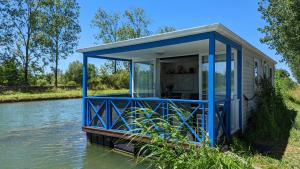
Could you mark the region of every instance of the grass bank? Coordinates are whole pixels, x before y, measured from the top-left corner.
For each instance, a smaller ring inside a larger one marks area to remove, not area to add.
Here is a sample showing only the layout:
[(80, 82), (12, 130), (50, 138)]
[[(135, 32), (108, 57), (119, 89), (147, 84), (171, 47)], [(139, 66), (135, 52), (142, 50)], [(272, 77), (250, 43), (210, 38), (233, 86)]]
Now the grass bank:
[[(17, 92), (11, 91), (5, 92), (0, 94), (0, 103), (15, 102), (25, 101), (46, 100), (62, 99), (75, 98), (80, 98), (82, 95), (82, 90), (78, 88), (79, 89), (69, 90), (57, 89), (51, 90), (44, 92)], [(88, 93), (89, 96), (101, 95), (110, 94), (123, 94), (128, 93), (128, 89), (106, 89), (104, 90), (89, 90)]]
[[(288, 96), (284, 98), (285, 103), (290, 110), (296, 113), (296, 115), (293, 121), (292, 126), (287, 135), (286, 140), (281, 140), (281, 142), (276, 144), (277, 145), (272, 145), (272, 149), (268, 152), (264, 153), (259, 152), (252, 146), (248, 144), (245, 140), (241, 139), (237, 139), (235, 144), (233, 147), (234, 151), (238, 152), (242, 156), (244, 156), (251, 159), (252, 163), (256, 166), (260, 168), (280, 169), (293, 168), (300, 168), (300, 85), (296, 89), (289, 92)], [(286, 119), (282, 119), (283, 122)]]

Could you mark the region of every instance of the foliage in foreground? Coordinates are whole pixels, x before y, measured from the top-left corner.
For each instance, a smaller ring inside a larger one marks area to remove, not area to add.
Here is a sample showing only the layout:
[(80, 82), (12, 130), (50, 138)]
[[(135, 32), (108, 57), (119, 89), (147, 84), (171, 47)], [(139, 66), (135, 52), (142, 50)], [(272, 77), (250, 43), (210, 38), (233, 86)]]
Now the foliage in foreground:
[(284, 104), (284, 99), (282, 94), (280, 90), (276, 92), (275, 88), (274, 88), (269, 78), (263, 77), (260, 81), (256, 101), (256, 108), (253, 113), (248, 125), (248, 129), (247, 133), (248, 133), (249, 140), (254, 140), (260, 142), (267, 142), (275, 144), (282, 140), (288, 134), (292, 124), (293, 119), (295, 116), (294, 112), (289, 110), (285, 103)]
[[(253, 113), (261, 120), (257, 121), (251, 121), (248, 130), (244, 133), (244, 137), (234, 138), (230, 146), (231, 151), (243, 157), (250, 158), (252, 163), (259, 168), (273, 168), (277, 169), (294, 168), (299, 168), (300, 166), (299, 162), (300, 146), (300, 86), (296, 87), (296, 84), (289, 77), (287, 72), (283, 70), (277, 70), (276, 72), (275, 81), (276, 93), (274, 93), (274, 89), (264, 91), (259, 93), (264, 93), (263, 99), (259, 100), (265, 100), (264, 103), (271, 101), (279, 98), (275, 96), (279, 96), (280, 96), (278, 101), (274, 103), (272, 102), (270, 106), (266, 106), (262, 109)], [(275, 104), (281, 104), (276, 106), (281, 108), (272, 113)], [(271, 88), (271, 85), (266, 85), (259, 88)], [(274, 114), (277, 115), (266, 120), (265, 118)], [(274, 98), (270, 98), (271, 95), (276, 97)], [(259, 128), (260, 125), (266, 128)], [(259, 94), (261, 98), (263, 94)], [(264, 83), (268, 84), (268, 82)], [(256, 125), (252, 124), (256, 123)], [(256, 128), (252, 127), (256, 126)]]
[[(142, 145), (137, 155), (138, 157), (138, 162), (141, 162), (145, 160), (150, 159), (151, 167), (165, 169), (170, 168), (174, 169), (176, 168), (181, 169), (214, 168), (253, 168), (249, 161), (237, 156), (238, 155), (228, 152), (223, 152), (218, 148), (214, 148), (210, 147), (208, 141), (204, 141), (199, 144), (186, 144), (189, 142), (188, 135), (182, 133), (186, 133), (186, 132), (178, 130), (179, 125), (170, 124), (169, 120), (165, 120), (156, 116), (155, 118), (149, 118), (149, 114), (152, 113), (152, 110), (142, 109), (138, 110), (139, 118), (134, 121), (134, 124), (137, 128), (133, 131), (139, 131), (141, 135), (146, 135), (151, 136), (150, 141)], [(131, 140), (133, 141), (138, 140), (139, 133), (135, 135), (132, 135)], [(172, 116), (169, 118), (175, 119), (180, 120), (176, 116)], [(153, 125), (153, 120), (156, 125)]]

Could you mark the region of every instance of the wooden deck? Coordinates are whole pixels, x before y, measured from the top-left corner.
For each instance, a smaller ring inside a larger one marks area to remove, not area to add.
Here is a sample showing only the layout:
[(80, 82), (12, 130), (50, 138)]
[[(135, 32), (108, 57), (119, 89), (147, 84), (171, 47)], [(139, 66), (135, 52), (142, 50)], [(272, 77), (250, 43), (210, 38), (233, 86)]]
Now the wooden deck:
[[(109, 130), (99, 127), (82, 127), (82, 130), (85, 132), (94, 134), (103, 136), (116, 138), (126, 140), (130, 140), (132, 139), (131, 136), (133, 135), (119, 130)], [(137, 138), (133, 141), (144, 142), (149, 142), (150, 138), (149, 137), (140, 135), (141, 136), (135, 137)]]

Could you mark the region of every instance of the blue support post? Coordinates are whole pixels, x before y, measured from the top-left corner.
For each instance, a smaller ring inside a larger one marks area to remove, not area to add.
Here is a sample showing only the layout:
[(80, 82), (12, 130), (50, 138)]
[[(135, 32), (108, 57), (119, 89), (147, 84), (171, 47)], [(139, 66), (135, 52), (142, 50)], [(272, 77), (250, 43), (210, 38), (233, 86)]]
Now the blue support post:
[(242, 123), (243, 116), (242, 111), (242, 50), (240, 49), (241, 50), (237, 50), (237, 95), (239, 96), (237, 96), (239, 100), (239, 129), (242, 129), (243, 124)]
[(226, 112), (226, 123), (227, 137), (229, 140), (231, 133), (231, 59), (232, 61), (231, 56), (232, 56), (231, 51), (231, 46), (227, 44), (226, 47)]
[(87, 82), (88, 76), (87, 67), (88, 57), (84, 55), (83, 58), (83, 65), (82, 72), (83, 76), (82, 81), (82, 126), (86, 126), (87, 124), (87, 99), (86, 101), (87, 93)]
[(131, 96), (132, 98), (133, 96), (133, 72), (132, 68), (133, 64), (132, 61), (133, 60), (129, 61), (129, 92)]
[(106, 128), (107, 130), (111, 129), (112, 124), (112, 120), (111, 107), (110, 101), (108, 98), (106, 101)]
[(211, 32), (209, 39), (209, 48), (208, 63), (209, 67), (208, 74), (208, 130), (209, 138), (211, 146), (215, 146), (215, 98), (214, 100), (215, 94), (215, 33), (213, 32)]

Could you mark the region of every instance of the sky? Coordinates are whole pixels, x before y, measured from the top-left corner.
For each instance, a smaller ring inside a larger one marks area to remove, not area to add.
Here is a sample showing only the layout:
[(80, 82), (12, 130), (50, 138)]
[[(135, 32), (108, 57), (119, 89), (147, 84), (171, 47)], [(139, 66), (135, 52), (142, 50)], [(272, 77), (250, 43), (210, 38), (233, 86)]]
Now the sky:
[[(269, 49), (267, 45), (261, 44), (259, 40), (263, 35), (257, 29), (264, 26), (266, 24), (257, 10), (258, 6), (258, 2), (254, 0), (174, 0), (78, 0), (80, 7), (80, 16), (79, 20), (82, 30), (79, 41), (78, 48), (86, 47), (95, 45), (97, 42), (94, 37), (97, 31), (96, 29), (91, 27), (91, 21), (99, 7), (109, 12), (121, 12), (128, 8), (135, 7), (143, 8), (146, 12), (147, 17), (151, 19), (150, 30), (155, 31), (160, 27), (165, 26), (174, 26), (177, 30), (215, 23), (221, 23), (240, 36), (252, 44), (260, 50), (278, 62), (275, 68), (282, 68), (288, 70), (288, 68), (286, 64), (280, 62), (282, 56), (276, 55), (276, 51)], [(77, 60), (82, 61), (82, 54), (76, 53), (66, 59), (60, 61), (60, 69), (65, 70), (70, 62)]]

